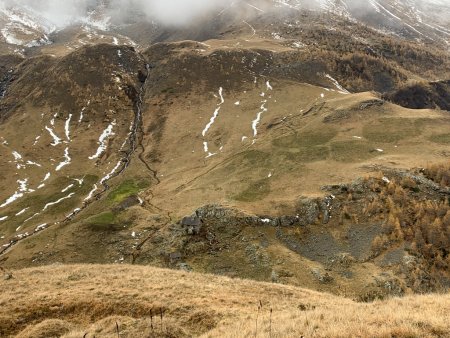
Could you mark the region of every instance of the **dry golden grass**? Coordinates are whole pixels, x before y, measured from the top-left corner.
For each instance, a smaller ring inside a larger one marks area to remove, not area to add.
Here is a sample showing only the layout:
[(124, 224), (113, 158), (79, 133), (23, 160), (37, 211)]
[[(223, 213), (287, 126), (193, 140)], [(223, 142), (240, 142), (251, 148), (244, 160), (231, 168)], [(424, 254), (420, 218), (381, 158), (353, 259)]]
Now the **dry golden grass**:
[[(176, 337), (195, 336), (212, 337), (360, 337), (450, 337), (450, 324), (447, 319), (450, 308), (450, 295), (413, 296), (368, 304), (357, 303), (347, 299), (289, 286), (147, 267), (138, 266), (96, 265), (56, 265), (46, 267), (12, 271), (13, 278), (0, 280), (0, 336), (37, 337), (82, 337), (87, 333), (87, 337), (111, 337), (117, 334), (116, 322), (119, 327), (120, 337)], [(161, 322), (161, 309), (164, 317)]]

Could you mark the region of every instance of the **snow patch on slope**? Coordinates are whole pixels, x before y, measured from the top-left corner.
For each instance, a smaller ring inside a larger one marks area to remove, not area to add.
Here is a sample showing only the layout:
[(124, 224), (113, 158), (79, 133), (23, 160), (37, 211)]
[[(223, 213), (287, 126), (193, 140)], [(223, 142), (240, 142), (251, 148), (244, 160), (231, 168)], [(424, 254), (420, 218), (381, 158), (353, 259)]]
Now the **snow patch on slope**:
[(116, 121), (114, 120), (103, 132), (99, 138), (98, 142), (99, 146), (95, 154), (91, 156), (89, 156), (89, 159), (92, 160), (98, 158), (106, 151), (107, 147), (107, 142), (110, 136), (116, 135), (113, 131), (114, 126), (116, 125)]

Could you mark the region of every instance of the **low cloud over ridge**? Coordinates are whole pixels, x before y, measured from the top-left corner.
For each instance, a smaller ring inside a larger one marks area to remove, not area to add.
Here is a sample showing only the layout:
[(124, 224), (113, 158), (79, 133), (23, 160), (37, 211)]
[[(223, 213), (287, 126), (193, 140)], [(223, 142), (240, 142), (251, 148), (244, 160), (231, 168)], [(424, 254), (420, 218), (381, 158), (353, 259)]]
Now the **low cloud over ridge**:
[[(111, 16), (113, 22), (148, 20), (168, 25), (182, 26), (195, 22), (198, 18), (226, 9), (235, 10), (236, 15), (242, 15), (243, 8), (255, 11), (259, 8), (266, 9), (277, 4), (284, 8), (290, 8), (300, 6), (304, 8), (325, 9), (332, 7), (333, 3), (328, 0), (0, 0), (0, 8), (4, 8), (17, 6), (26, 7), (39, 16), (44, 18), (59, 28), (62, 28), (71, 24), (82, 21), (95, 9), (101, 7), (107, 15)], [(352, 9), (359, 13), (372, 13), (377, 5), (365, 0), (341, 0), (343, 8)], [(423, 11), (428, 12), (428, 8), (446, 8), (442, 10), (450, 8), (450, 0), (410, 0)]]
[(102, 6), (115, 20), (125, 20), (137, 15), (169, 25), (182, 25), (187, 24), (199, 17), (208, 13), (213, 10), (228, 6), (237, 1), (225, 0), (120, 0), (0, 0), (0, 8), (17, 7), (25, 7), (35, 12), (49, 21), (58, 27), (63, 27), (81, 20), (90, 12), (98, 6)]

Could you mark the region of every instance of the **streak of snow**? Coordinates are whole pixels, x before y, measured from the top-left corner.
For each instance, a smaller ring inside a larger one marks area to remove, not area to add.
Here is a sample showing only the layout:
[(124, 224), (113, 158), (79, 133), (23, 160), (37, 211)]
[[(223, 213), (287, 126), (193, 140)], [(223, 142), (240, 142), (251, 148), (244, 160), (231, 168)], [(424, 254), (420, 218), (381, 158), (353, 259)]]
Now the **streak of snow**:
[(71, 141), (70, 136), (70, 122), (72, 118), (72, 114), (69, 114), (69, 116), (67, 120), (66, 119), (65, 128), (65, 133), (67, 140), (68, 141), (70, 142)]
[(45, 211), (50, 207), (54, 205), (56, 205), (60, 203), (65, 200), (72, 198), (75, 194), (73, 192), (68, 195), (59, 199), (56, 201), (48, 203), (45, 205), (42, 211)]
[[(221, 105), (225, 102), (223, 94), (223, 88), (221, 87), (220, 86), (219, 91), (220, 103), (217, 104), (218, 107), (217, 107), (212, 116), (208, 124), (207, 124), (202, 132), (202, 136), (205, 137), (207, 133), (214, 123), (219, 114), (221, 107)], [(207, 153), (206, 159), (217, 154), (216, 153), (212, 153), (209, 151), (208, 142), (204, 140), (203, 144), (204, 148), (204, 152)]]
[(123, 161), (119, 161), (115, 167), (113, 168), (111, 172), (101, 179), (100, 184), (102, 184), (110, 179), (119, 168), (121, 166), (122, 162)]
[(22, 210), (15, 214), (15, 216), (19, 216), (25, 213), (29, 208), (29, 207), (23, 209)]
[(46, 223), (39, 225), (35, 228), (34, 232), (38, 232), (43, 230), (49, 225)]
[(0, 208), (2, 208), (12, 203), (18, 199), (24, 196), (24, 193), (17, 191), (13, 194), (13, 195), (8, 198), (4, 203), (0, 205)]
[(34, 190), (28, 188), (28, 178), (27, 178), (23, 180), (17, 180), (17, 181), (19, 184), (19, 191), (25, 193), (34, 192)]
[(79, 118), (78, 123), (81, 123), (83, 119), (84, 115), (84, 110), (85, 112), (86, 107), (83, 107), (80, 113), (80, 117)]
[(223, 88), (221, 86), (219, 89), (219, 94), (221, 101), (218, 105), (222, 105), (224, 102), (223, 92)]
[(45, 126), (45, 128), (49, 133), (52, 138), (53, 138), (53, 142), (51, 144), (52, 146), (56, 146), (61, 143), (61, 139), (56, 135), (52, 128), (50, 128), (47, 126)]
[(259, 124), (261, 120), (263, 114), (269, 110), (265, 107), (267, 101), (265, 99), (262, 103), (261, 108), (260, 106), (261, 111), (257, 113), (256, 119), (252, 121), (253, 136), (256, 137), (258, 133), (257, 127)]
[(93, 189), (89, 192), (88, 196), (83, 200), (86, 201), (87, 201), (91, 199), (94, 195), (95, 191), (99, 190), (98, 189), (97, 183), (96, 185), (95, 183)]
[(53, 116), (53, 117), (50, 122), (51, 126), (54, 126), (55, 124), (55, 118), (56, 118), (58, 114), (56, 112)]
[(328, 74), (326, 74), (325, 77), (331, 80), (336, 87), (341, 93), (346, 94), (350, 94), (350, 92), (340, 85), (337, 80), (336, 80)]
[(83, 184), (84, 180), (84, 178), (80, 179), (73, 178), (75, 179), (72, 180), (74, 180), (81, 186)]
[(216, 118), (218, 117), (221, 107), (218, 107), (215, 111), (213, 115), (210, 120), (210, 121), (206, 126), (204, 130), (202, 132), (202, 136), (205, 137), (207, 132), (214, 123)]
[[(128, 137), (127, 140), (126, 138), (119, 149), (119, 151), (122, 151), (126, 145), (129, 139)], [(130, 133), (127, 135), (129, 136), (132, 134)]]
[(38, 167), (42, 167), (42, 165), (38, 163), (31, 161), (29, 161), (25, 162), (29, 165), (33, 165)]
[(113, 131), (113, 129), (116, 124), (116, 120), (114, 120), (103, 132), (99, 138), (98, 142), (99, 146), (95, 154), (89, 157), (90, 161), (91, 160), (98, 158), (107, 148), (107, 146), (106, 142), (109, 137), (115, 135)]
[(69, 165), (71, 163), (71, 159), (69, 155), (69, 149), (70, 148), (66, 147), (64, 152), (64, 156), (65, 160), (58, 165), (55, 169), (56, 171), (60, 171), (63, 167)]
[(36, 213), (30, 217), (23, 222), (24, 223), (28, 222), (29, 221), (39, 215), (41, 213)]
[(27, 232), (23, 234), (19, 234), (16, 236), (18, 239), (22, 239), (25, 238), (29, 236), (29, 233)]
[(427, 23), (423, 22), (420, 22), (423, 24), (430, 28), (431, 28), (438, 31), (439, 32), (444, 34), (448, 36), (450, 36), (450, 32), (446, 30), (445, 29), (445, 28), (438, 26), (431, 25)]
[(16, 165), (17, 169), (22, 169), (26, 167), (23, 162), (23, 159), (22, 155), (15, 151), (13, 151), (12, 154), (13, 155), (15, 160), (14, 161)]
[(204, 152), (207, 153), (206, 159), (207, 158), (217, 155), (217, 153), (212, 153), (209, 151), (208, 142), (203, 142), (204, 148)]
[(73, 212), (66, 216), (66, 218), (71, 218), (81, 211), (81, 208), (75, 208), (73, 211)]
[(273, 88), (270, 83), (269, 81), (266, 82), (267, 90), (273, 90)]
[(0, 222), (4, 221), (9, 218), (7, 217), (9, 216), (2, 216), (4, 217), (0, 217)]
[(253, 5), (246, 2), (245, 2), (248, 6), (260, 12), (264, 13), (264, 10), (261, 9)]
[(62, 190), (61, 192), (63, 193), (69, 190), (74, 187), (74, 184), (71, 184), (69, 185)]
[(23, 159), (23, 158), (18, 152), (14, 151), (12, 153), (16, 161), (19, 161)]

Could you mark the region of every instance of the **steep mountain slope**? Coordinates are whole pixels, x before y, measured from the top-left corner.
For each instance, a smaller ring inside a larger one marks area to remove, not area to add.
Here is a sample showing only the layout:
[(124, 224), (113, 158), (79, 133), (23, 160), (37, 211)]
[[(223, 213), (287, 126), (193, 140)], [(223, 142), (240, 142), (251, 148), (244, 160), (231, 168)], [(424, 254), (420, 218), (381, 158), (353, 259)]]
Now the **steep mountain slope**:
[[(383, 232), (383, 223), (389, 213), (376, 220), (362, 213), (364, 200), (373, 192), (365, 185), (357, 188), (361, 196), (350, 205), (355, 216), (345, 220), (347, 192), (334, 191), (324, 197), (323, 186), (350, 182), (382, 168), (390, 168), (389, 181), (399, 175), (396, 171), (445, 160), (450, 150), (446, 137), (450, 122), (449, 113), (435, 110), (411, 110), (387, 103), (371, 92), (350, 94), (337, 79), (346, 78), (325, 62), (278, 41), (257, 38), (156, 44), (140, 55), (131, 48), (102, 45), (87, 47), (61, 58), (39, 57), (27, 60), (18, 67), (4, 99), (2, 156), (11, 160), (3, 164), (2, 232), (3, 258), (9, 267), (56, 262), (132, 262), (184, 268), (263, 280), (275, 280), (338, 293), (345, 287), (347, 296), (374, 298), (420, 290), (422, 285), (398, 275), (394, 268), (387, 274), (383, 258), (378, 260), (371, 249), (372, 241)], [(196, 210), (205, 225), (199, 237), (190, 235), (178, 221)], [(430, 189), (427, 182), (418, 197), (439, 202), (444, 198), (441, 193), (424, 193)], [(38, 72), (49, 80), (37, 89), (33, 83)], [(15, 139), (13, 132), (20, 128), (26, 131), (24, 139)], [(307, 275), (292, 270), (292, 266), (302, 266)], [(339, 199), (338, 205), (331, 208), (331, 195)], [(37, 122), (24, 124), (24, 116), (32, 118)], [(38, 142), (25, 152), (20, 148)], [(384, 281), (396, 286), (387, 290)], [(17, 187), (7, 185), (11, 181), (17, 181)], [(330, 267), (330, 261), (337, 261), (336, 266)]]
[[(4, 10), (5, 21), (38, 27), (20, 41), (36, 41), (36, 35), (47, 34), (52, 43), (39, 46), (22, 46), (19, 54), (11, 42), (2, 52), (0, 68), (0, 256), (1, 265), (13, 268), (55, 263), (140, 263), (293, 284), (367, 300), (448, 288), (450, 281), (447, 248), (449, 212), (448, 168), (420, 170), (432, 163), (447, 163), (450, 151), (447, 83), (450, 71), (445, 29), (425, 26), (428, 19), (445, 26), (435, 14), (447, 6), (443, 3), (422, 15), (412, 2), (371, 1), (364, 16), (353, 1), (324, 1), (316, 8), (297, 1), (237, 2), (185, 28), (141, 20), (145, 13), (138, 13), (135, 21), (121, 23), (108, 14), (108, 2), (93, 8), (71, 26), (44, 29), (37, 14), (31, 23)], [(414, 86), (419, 83), (429, 83), (423, 91)], [(405, 4), (419, 16), (420, 20), (404, 8)]]
[[(449, 30), (449, 24), (448, 17), (444, 14), (450, 10), (450, 5), (445, 1), (428, 1), (410, 0), (402, 1), (380, 0), (381, 1), (374, 0), (363, 2), (356, 0), (326, 0), (320, 2), (320, 7), (327, 10), (347, 17), (353, 20), (361, 22), (373, 28), (392, 34), (411, 39), (438, 41), (445, 42), (448, 46)], [(306, 6), (300, 1), (280, 1), (280, 3), (287, 3), (296, 7)]]
[[(2, 179), (1, 183), (2, 235), (22, 238), (64, 219), (69, 219), (94, 199), (99, 197), (107, 187), (110, 179), (125, 169), (136, 146), (136, 134), (141, 118), (139, 95), (147, 76), (145, 63), (135, 51), (127, 47), (120, 48), (106, 45), (80, 50), (61, 59), (46, 56), (29, 59), (20, 64), (12, 74), (14, 80), (7, 89), (7, 95), (2, 99), (1, 134)], [(45, 77), (45, 83), (39, 83)]]

